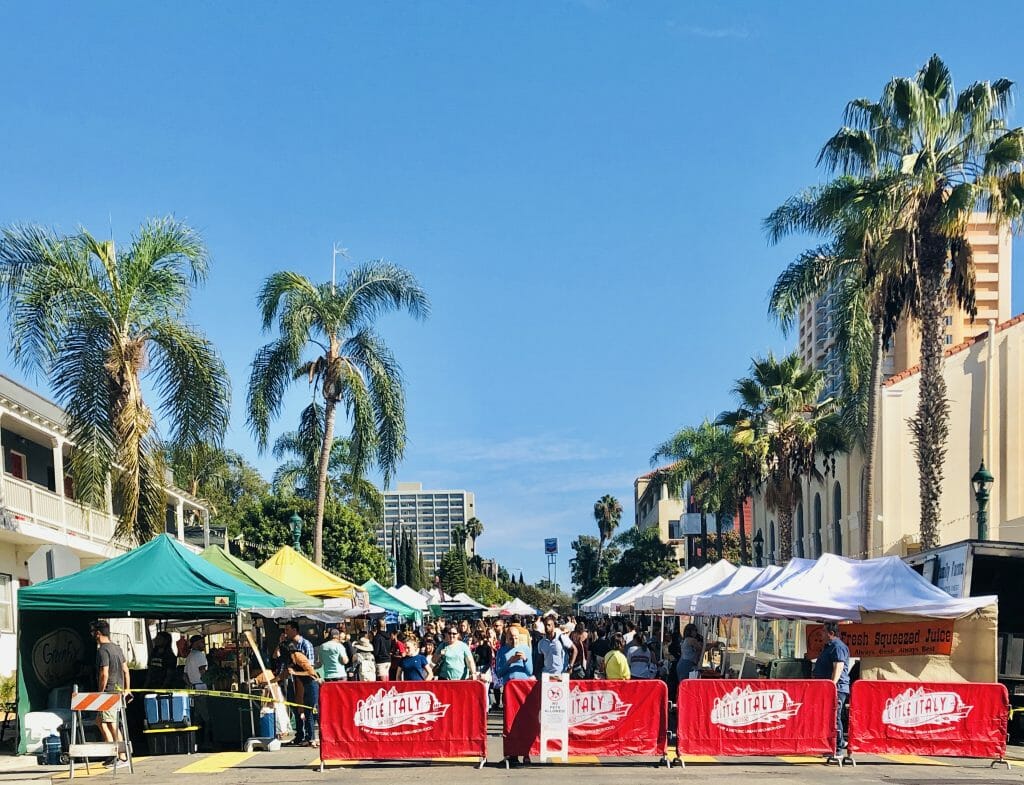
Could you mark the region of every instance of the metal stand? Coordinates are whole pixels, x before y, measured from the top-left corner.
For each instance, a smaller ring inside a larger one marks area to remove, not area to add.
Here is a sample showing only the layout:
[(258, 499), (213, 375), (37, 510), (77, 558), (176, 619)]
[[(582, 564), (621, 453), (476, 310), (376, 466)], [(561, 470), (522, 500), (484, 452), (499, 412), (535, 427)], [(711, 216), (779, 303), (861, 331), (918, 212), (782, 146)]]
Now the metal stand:
[(999, 758), (1001, 759), (993, 760), (990, 764), (990, 769), (995, 767), (1001, 764), (1006, 766), (1007, 770), (1010, 770), (1011, 768), (1009, 761), (1003, 758)]
[[(121, 753), (125, 754), (130, 773), (134, 773), (131, 745), (128, 732), (123, 695), (110, 693), (78, 693), (76, 684), (71, 699), (72, 720), (71, 739), (68, 752), (69, 760), (69, 779), (74, 779), (76, 758), (81, 757), (85, 759), (87, 775), (91, 775), (90, 764), (90, 757), (105, 758), (113, 757), (115, 761), (112, 773), (116, 776)], [(115, 734), (120, 731), (121, 741), (86, 743), (84, 726), (81, 715), (81, 711), (111, 711), (115, 711)]]

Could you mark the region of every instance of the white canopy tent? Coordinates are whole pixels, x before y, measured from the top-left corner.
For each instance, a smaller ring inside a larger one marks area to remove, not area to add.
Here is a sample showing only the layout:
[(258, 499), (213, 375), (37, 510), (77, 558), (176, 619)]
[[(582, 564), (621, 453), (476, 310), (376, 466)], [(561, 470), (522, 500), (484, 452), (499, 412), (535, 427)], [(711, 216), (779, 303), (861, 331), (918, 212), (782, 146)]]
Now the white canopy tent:
[(687, 574), (679, 582), (657, 590), (650, 597), (654, 601), (647, 606), (653, 611), (671, 614), (675, 613), (675, 602), (677, 597), (703, 592), (709, 587), (717, 584), (734, 573), (737, 568), (725, 560), (722, 560), (705, 565), (699, 569)]
[(639, 591), (643, 589), (644, 584), (636, 584), (635, 586), (629, 587), (624, 587), (623, 591), (616, 595), (611, 596), (607, 598), (599, 604), (600, 612), (606, 614), (613, 614), (617, 613), (621, 603), (632, 600)]
[(759, 618), (806, 619), (833, 621), (860, 621), (862, 612), (879, 612), (933, 618), (960, 618), (984, 607), (997, 604), (998, 597), (986, 596), (957, 599), (930, 583), (900, 559), (894, 556), (863, 560), (856, 560), (825, 553), (810, 567), (785, 581), (757, 591), (751, 614)]
[[(703, 616), (712, 616), (717, 615), (714, 611), (714, 601), (722, 597), (727, 597), (738, 592), (750, 591), (770, 583), (782, 572), (783, 568), (776, 566), (769, 566), (762, 568), (740, 567), (734, 575), (703, 593), (693, 596), (691, 600), (689, 614)], [(755, 570), (752, 578), (749, 570)]]
[(754, 616), (759, 593), (770, 588), (780, 587), (795, 576), (809, 569), (815, 564), (814, 560), (794, 557), (773, 577), (765, 577), (764, 582), (756, 581), (745, 589), (731, 594), (722, 594), (709, 597), (703, 604), (703, 615), (725, 617)]
[(499, 615), (506, 616), (518, 615), (523, 616), (533, 616), (537, 615), (538, 611), (518, 598), (514, 598), (498, 608)]
[(607, 607), (610, 602), (630, 591), (633, 587), (627, 586), (615, 587), (614, 591), (608, 594), (603, 598), (591, 604), (592, 612), (597, 613), (608, 613)]
[(428, 604), (425, 598), (418, 592), (407, 585), (402, 586), (388, 590), (391, 594), (413, 608), (422, 611), (426, 611)]
[(602, 587), (586, 598), (578, 601), (576, 604), (579, 608), (590, 603), (597, 599), (608, 591), (608, 587)]
[(454, 595), (450, 601), (459, 603), (465, 606), (469, 606), (478, 610), (486, 610), (486, 606), (478, 602), (464, 592), (459, 592)]
[(663, 583), (648, 592), (643, 593), (634, 600), (634, 608), (639, 611), (660, 611), (663, 609), (660, 600), (662, 594), (666, 591), (677, 585), (699, 571), (698, 568), (691, 568)]
[(698, 586), (688, 587), (685, 593), (675, 597), (675, 613), (685, 615), (696, 615), (693, 605), (696, 598), (701, 595), (710, 593), (736, 591), (745, 586), (760, 576), (762, 569), (748, 566), (739, 566), (733, 573), (714, 583), (702, 587)]
[(668, 582), (669, 579), (659, 576), (645, 584), (629, 598), (627, 600), (618, 602), (617, 613), (622, 614), (634, 610), (636, 601), (641, 597), (659, 588)]
[(622, 587), (607, 587), (595, 595), (585, 602), (580, 604), (580, 608), (581, 612), (592, 613), (597, 613), (597, 604), (614, 593), (619, 591)]

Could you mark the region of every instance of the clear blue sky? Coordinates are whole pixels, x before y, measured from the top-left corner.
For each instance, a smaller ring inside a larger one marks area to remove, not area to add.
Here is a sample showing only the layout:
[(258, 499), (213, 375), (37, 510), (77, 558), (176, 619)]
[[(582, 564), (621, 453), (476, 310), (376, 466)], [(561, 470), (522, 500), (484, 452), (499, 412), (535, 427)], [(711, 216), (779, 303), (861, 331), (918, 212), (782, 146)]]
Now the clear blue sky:
[[(202, 231), (214, 261), (210, 282), (196, 298), (193, 318), (221, 348), (234, 382), (234, 419), (228, 441), (270, 475), (272, 460), (257, 455), (242, 415), (249, 361), (262, 339), (253, 303), (258, 284), (271, 271), (290, 268), (321, 279), (329, 277), (332, 242), (341, 241), (357, 261), (383, 257), (414, 270), (433, 298), (434, 316), (423, 324), (394, 316), (380, 325), (408, 376), (409, 447), (397, 479), (473, 491), (486, 529), (479, 548), (534, 580), (545, 573), (542, 538), (560, 537), (560, 580), (567, 582), (570, 539), (593, 529), (592, 502), (607, 492), (625, 503), (624, 526), (632, 522), (632, 479), (646, 471), (653, 447), (679, 427), (718, 413), (730, 403), (728, 390), (755, 354), (790, 345), (765, 316), (766, 292), (778, 270), (803, 243), (767, 248), (759, 222), (779, 201), (823, 176), (813, 166), (819, 146), (838, 126), (847, 99), (878, 95), (886, 78), (915, 71), (934, 50), (947, 59), (960, 87), (979, 78), (1024, 78), (1019, 38), (1024, 12), (1020, 3), (861, 3), (854, 7), (816, 2), (678, 3), (550, 2), (517, 3), (7, 3), (0, 7), (3, 109), (0, 113), (0, 222), (33, 222), (124, 238), (146, 217), (174, 213)], [(291, 429), (308, 390), (299, 384), (276, 431)]]

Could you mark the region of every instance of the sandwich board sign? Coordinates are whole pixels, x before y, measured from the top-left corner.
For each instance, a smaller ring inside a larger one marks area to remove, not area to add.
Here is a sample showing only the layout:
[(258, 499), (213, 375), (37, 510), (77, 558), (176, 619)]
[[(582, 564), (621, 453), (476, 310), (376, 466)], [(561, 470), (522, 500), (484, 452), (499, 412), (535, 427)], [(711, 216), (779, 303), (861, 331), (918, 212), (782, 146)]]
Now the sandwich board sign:
[(569, 675), (564, 673), (554, 674), (543, 673), (541, 681), (540, 721), (540, 760), (543, 763), (555, 758), (568, 763), (568, 747), (570, 692)]

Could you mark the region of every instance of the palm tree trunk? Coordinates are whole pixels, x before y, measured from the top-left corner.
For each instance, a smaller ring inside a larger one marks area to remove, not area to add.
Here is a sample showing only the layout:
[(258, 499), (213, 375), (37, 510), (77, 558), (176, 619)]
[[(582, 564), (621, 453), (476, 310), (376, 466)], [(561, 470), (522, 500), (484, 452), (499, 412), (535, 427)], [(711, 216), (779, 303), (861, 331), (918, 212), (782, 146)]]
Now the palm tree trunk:
[(716, 547), (717, 557), (720, 562), (723, 558), (723, 521), (724, 511), (720, 509), (716, 514), (716, 539), (717, 537)]
[(708, 534), (706, 512), (702, 505), (700, 514), (701, 544), (701, 565), (707, 564), (708, 560)]
[(922, 236), (921, 264), (922, 268), (920, 300), (921, 334), (920, 353), (921, 370), (918, 408), (910, 423), (913, 434), (919, 474), (921, 549), (937, 548), (943, 470), (948, 432), (948, 412), (947, 387), (942, 372), (944, 353), (943, 335), (946, 304), (946, 241), (933, 231), (923, 231)]
[(775, 563), (781, 565), (787, 564), (791, 557), (792, 551), (792, 530), (793, 508), (792, 501), (788, 500), (779, 506), (778, 513), (778, 552), (776, 555)]
[(591, 579), (592, 581), (596, 581), (600, 575), (604, 539), (603, 535), (599, 539), (599, 543), (597, 549), (596, 559), (593, 568)]
[(318, 566), (322, 566), (323, 558), (323, 523), (325, 508), (329, 462), (334, 435), (334, 428), (337, 402), (331, 396), (325, 396), (324, 440), (321, 449), (318, 471), (315, 524), (314, 525), (314, 561)]
[(876, 316), (873, 320), (872, 355), (869, 379), (869, 395), (867, 411), (866, 433), (864, 443), (864, 479), (862, 541), (861, 546), (862, 558), (871, 558), (873, 554), (874, 500), (874, 467), (877, 438), (877, 423), (881, 378), (881, 364), (884, 347), (882, 336), (882, 319)]
[(745, 530), (745, 520), (744, 505), (746, 497), (745, 494), (739, 505), (738, 513), (739, 529), (740, 557), (740, 564), (745, 565), (749, 564), (749, 560), (747, 550), (747, 542)]

